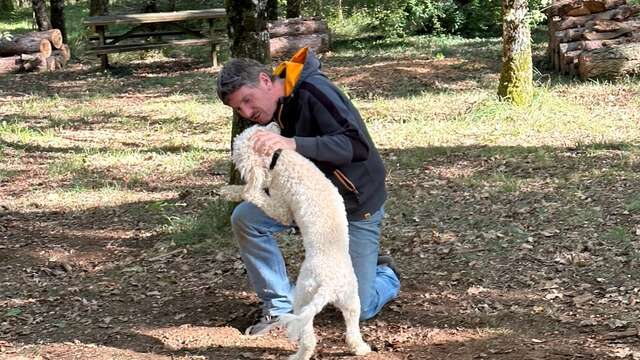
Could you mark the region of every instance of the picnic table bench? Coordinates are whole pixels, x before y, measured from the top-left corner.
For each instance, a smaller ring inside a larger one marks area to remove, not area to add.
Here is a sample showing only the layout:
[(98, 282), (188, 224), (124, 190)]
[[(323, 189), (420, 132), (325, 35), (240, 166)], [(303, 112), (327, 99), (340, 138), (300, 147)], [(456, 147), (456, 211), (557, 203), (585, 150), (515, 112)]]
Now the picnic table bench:
[[(84, 20), (83, 24), (92, 28), (96, 35), (88, 37), (91, 42), (87, 54), (97, 54), (101, 59), (101, 67), (104, 69), (108, 67), (108, 54), (112, 53), (143, 50), (173, 46), (194, 46), (211, 45), (211, 58), (213, 66), (217, 66), (217, 55), (220, 45), (224, 40), (224, 36), (214, 28), (214, 20), (226, 18), (225, 9), (204, 9), (181, 11), (97, 16), (89, 17)], [(187, 21), (201, 20), (204, 25), (199, 28), (190, 28)], [(121, 33), (109, 32), (107, 27), (116, 25), (127, 30)], [(155, 29), (160, 27), (161, 23), (162, 30)]]

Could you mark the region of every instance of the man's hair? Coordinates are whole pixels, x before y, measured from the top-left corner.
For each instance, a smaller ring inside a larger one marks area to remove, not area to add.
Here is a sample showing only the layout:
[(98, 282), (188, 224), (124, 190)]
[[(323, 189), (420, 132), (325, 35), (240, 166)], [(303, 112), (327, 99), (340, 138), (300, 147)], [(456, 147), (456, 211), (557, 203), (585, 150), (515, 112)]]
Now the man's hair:
[(220, 71), (217, 82), (217, 92), (218, 96), (223, 103), (227, 105), (228, 96), (230, 95), (241, 87), (246, 85), (251, 86), (257, 86), (260, 73), (264, 73), (271, 77), (273, 76), (269, 67), (255, 60), (247, 58), (233, 58), (226, 63)]

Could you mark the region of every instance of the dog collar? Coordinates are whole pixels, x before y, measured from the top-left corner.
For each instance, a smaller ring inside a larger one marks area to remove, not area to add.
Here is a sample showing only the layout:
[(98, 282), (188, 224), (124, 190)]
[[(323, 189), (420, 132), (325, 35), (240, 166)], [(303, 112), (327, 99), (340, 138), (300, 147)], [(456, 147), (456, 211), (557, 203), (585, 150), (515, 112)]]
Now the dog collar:
[(270, 170), (273, 170), (276, 165), (277, 162), (282, 151), (282, 149), (278, 149), (273, 153), (272, 158), (269, 167)]

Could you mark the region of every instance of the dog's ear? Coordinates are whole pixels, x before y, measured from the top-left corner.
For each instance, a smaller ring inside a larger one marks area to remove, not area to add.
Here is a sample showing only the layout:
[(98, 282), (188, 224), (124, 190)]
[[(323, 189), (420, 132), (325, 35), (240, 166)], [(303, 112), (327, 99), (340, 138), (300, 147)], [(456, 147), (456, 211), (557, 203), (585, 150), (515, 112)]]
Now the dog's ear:
[(274, 121), (265, 126), (264, 129), (271, 132), (278, 134), (282, 133), (281, 132), (281, 130), (278, 124)]

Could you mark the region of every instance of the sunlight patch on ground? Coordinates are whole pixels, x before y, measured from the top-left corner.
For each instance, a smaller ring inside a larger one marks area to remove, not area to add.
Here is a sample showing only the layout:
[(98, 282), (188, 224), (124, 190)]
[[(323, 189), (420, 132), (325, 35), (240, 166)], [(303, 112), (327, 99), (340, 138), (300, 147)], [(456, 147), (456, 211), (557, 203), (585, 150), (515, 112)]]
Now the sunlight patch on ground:
[(84, 210), (96, 207), (114, 206), (118, 206), (130, 203), (171, 199), (177, 197), (177, 192), (171, 191), (164, 191), (144, 192), (122, 189), (115, 185), (111, 187), (104, 187), (99, 189), (77, 188), (57, 190), (53, 189), (49, 191), (43, 190), (33, 192), (13, 199), (11, 203), (13, 208), (39, 208), (71, 210)]
[(164, 347), (171, 350), (182, 350), (213, 347), (241, 347), (262, 348), (266, 349), (275, 348), (286, 350), (294, 350), (293, 344), (287, 340), (283, 332), (276, 335), (262, 337), (248, 336), (242, 335), (238, 329), (230, 327), (210, 327), (186, 325), (181, 326), (147, 329), (141, 329), (137, 331), (139, 334), (155, 338), (164, 344)]

